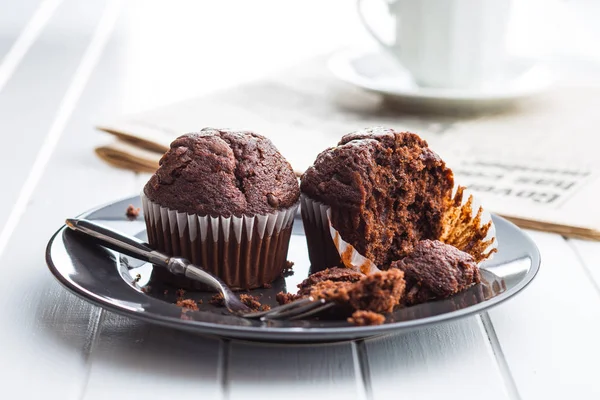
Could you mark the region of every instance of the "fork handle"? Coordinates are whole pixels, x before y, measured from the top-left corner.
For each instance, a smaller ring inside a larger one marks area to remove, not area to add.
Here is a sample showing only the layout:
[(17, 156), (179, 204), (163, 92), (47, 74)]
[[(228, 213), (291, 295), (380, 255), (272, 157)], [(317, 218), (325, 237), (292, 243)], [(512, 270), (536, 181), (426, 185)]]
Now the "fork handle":
[(169, 256), (152, 249), (145, 243), (134, 237), (125, 235), (100, 224), (84, 219), (67, 219), (66, 224), (70, 229), (84, 234), (100, 244), (119, 252), (151, 263), (167, 267), (169, 260)]

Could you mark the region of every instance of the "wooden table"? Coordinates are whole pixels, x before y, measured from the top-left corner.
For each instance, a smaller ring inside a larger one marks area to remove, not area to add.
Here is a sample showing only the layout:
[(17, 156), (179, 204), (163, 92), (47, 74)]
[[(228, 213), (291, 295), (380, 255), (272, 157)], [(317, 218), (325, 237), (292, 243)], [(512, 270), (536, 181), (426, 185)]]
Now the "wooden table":
[(43, 256), (47, 240), (66, 218), (100, 204), (138, 193), (147, 177), (109, 167), (93, 156), (92, 148), (107, 139), (93, 129), (93, 123), (119, 114), (133, 112), (235, 84), (343, 45), (366, 40), (356, 27), (352, 4), (340, 1), (274, 2), (185, 2), (41, 0), (0, 1), (0, 135), (2, 180), (0, 192), (0, 349), (0, 399), (157, 399), (176, 398), (231, 399), (273, 398), (376, 399), (600, 399), (596, 360), (600, 359), (600, 244), (536, 232), (528, 232), (540, 248), (543, 261), (541, 271), (530, 287), (514, 299), (478, 316), (408, 333), (338, 344), (291, 346), (260, 344), (200, 337), (125, 318), (90, 305), (63, 290), (46, 269)]

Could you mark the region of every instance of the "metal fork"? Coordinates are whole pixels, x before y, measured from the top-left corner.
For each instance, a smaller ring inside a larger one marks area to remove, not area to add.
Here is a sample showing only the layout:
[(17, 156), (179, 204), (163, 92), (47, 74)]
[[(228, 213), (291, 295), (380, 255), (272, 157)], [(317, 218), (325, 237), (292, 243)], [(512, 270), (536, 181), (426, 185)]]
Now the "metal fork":
[(305, 318), (318, 313), (332, 307), (333, 303), (319, 299), (315, 300), (311, 297), (304, 298), (266, 311), (254, 312), (247, 306), (241, 302), (228, 286), (219, 279), (201, 268), (192, 264), (186, 258), (172, 257), (152, 249), (145, 243), (138, 239), (89, 220), (83, 219), (66, 219), (66, 225), (72, 230), (84, 234), (100, 244), (126, 255), (152, 263), (165, 268), (173, 274), (186, 276), (191, 279), (199, 281), (219, 291), (223, 296), (225, 307), (231, 312), (240, 317), (265, 320), (274, 319), (286, 319), (291, 320)]
[(336, 304), (322, 299), (315, 299), (309, 296), (271, 309), (267, 311), (257, 312), (241, 315), (246, 318), (258, 318), (262, 320), (297, 320), (306, 318), (320, 313), (332, 307)]

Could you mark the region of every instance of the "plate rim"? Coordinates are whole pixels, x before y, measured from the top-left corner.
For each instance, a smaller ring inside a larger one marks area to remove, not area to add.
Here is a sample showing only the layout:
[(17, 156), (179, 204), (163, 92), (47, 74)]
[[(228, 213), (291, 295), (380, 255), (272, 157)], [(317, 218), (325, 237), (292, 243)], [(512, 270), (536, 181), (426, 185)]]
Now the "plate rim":
[[(150, 315), (146, 312), (141, 312), (121, 307), (96, 296), (88, 290), (68, 280), (64, 275), (60, 273), (52, 258), (52, 250), (58, 236), (68, 229), (66, 225), (62, 225), (51, 237), (46, 247), (45, 256), (47, 267), (58, 282), (70, 292), (90, 303), (118, 314), (160, 325), (172, 327), (176, 329), (228, 338), (252, 339), (266, 341), (290, 341), (315, 342), (345, 339), (349, 340), (415, 329), (452, 321), (472, 315), (478, 314), (498, 305), (520, 293), (531, 283), (539, 271), (541, 263), (541, 255), (534, 241), (524, 232), (514, 224), (504, 218), (492, 213), (492, 218), (497, 218), (521, 231), (533, 250), (531, 266), (524, 277), (511, 289), (485, 301), (465, 308), (438, 315), (406, 321), (392, 322), (380, 325), (368, 326), (308, 327), (237, 326), (194, 320), (184, 320), (154, 313)], [(93, 208), (80, 214), (77, 218), (84, 218), (93, 213), (121, 202), (132, 202), (140, 197), (136, 195), (113, 201)]]

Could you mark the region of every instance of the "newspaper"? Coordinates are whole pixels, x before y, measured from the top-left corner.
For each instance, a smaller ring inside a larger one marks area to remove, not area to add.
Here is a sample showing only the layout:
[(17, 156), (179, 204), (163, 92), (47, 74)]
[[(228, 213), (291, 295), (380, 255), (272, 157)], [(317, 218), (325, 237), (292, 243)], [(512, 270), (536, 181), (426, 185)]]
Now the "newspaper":
[(253, 130), (268, 136), (288, 159), (298, 174), (302, 173), (323, 149), (335, 145), (342, 135), (368, 126), (383, 125), (420, 134), (451, 166), (459, 183), (468, 187), (480, 197), (487, 209), (504, 216), (523, 227), (558, 233), (567, 236), (600, 240), (600, 214), (595, 210), (596, 200), (600, 194), (600, 158), (597, 154), (600, 147), (596, 127), (600, 125), (600, 114), (589, 105), (600, 98), (600, 89), (563, 87), (557, 89), (544, 98), (516, 109), (491, 115), (426, 115), (404, 114), (377, 96), (343, 85), (327, 74), (322, 59), (317, 59), (274, 77), (221, 92), (98, 124), (98, 128), (115, 135), (118, 139), (96, 149), (97, 155), (114, 165), (138, 171), (151, 172), (156, 169), (161, 155), (176, 136), (206, 127), (227, 127)]
[(481, 198), (487, 209), (504, 216), (521, 226), (527, 228), (549, 231), (572, 237), (588, 238), (600, 240), (600, 215), (595, 210), (596, 201), (600, 188), (600, 170), (591, 168), (535, 162), (514, 158), (497, 158), (465, 155), (461, 157), (450, 156), (449, 163), (453, 168), (457, 181), (466, 186)]

